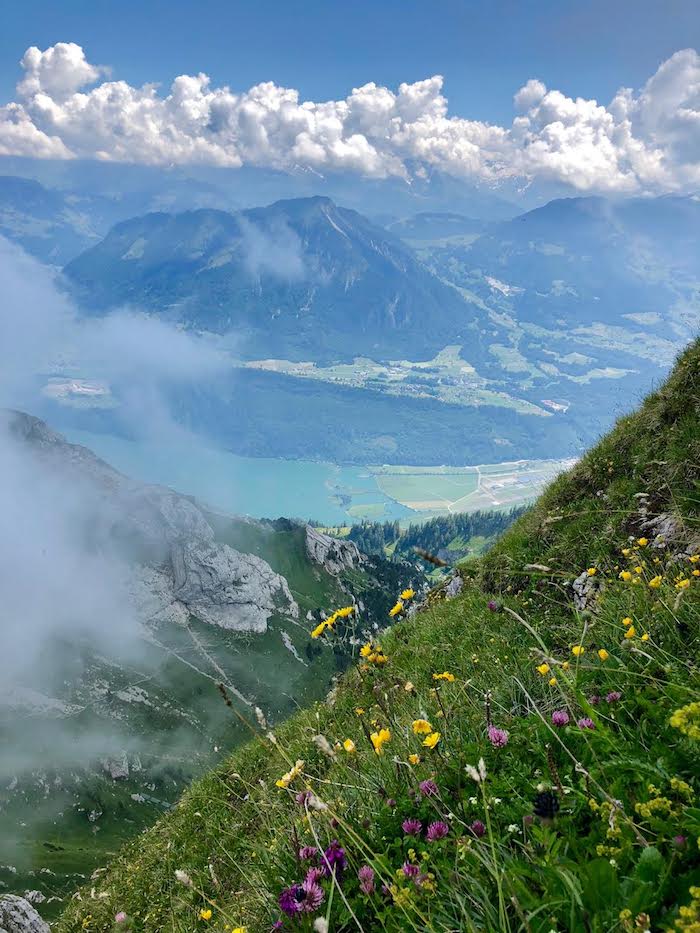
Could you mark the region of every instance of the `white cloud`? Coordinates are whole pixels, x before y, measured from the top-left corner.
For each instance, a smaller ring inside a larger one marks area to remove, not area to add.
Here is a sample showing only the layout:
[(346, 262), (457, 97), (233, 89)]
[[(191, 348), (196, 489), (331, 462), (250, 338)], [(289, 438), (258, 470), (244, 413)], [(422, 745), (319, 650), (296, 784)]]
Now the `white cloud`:
[(679, 51), (665, 62), (640, 90), (621, 89), (607, 106), (591, 99), (571, 98), (533, 78), (513, 96), (518, 115), (508, 127), (450, 116), (440, 75), (393, 90), (371, 83), (353, 90), (345, 100), (318, 102), (300, 100), (298, 91), (266, 82), (238, 94), (225, 86), (213, 88), (207, 74), (177, 77), (166, 92), (151, 84), (140, 87), (105, 79), (106, 69), (89, 64), (80, 45), (60, 43), (46, 50), (28, 49), (21, 62), (24, 74), (17, 87), (17, 100), (0, 109), (0, 153), (60, 158), (78, 157), (159, 165), (202, 164), (236, 167), (248, 165), (287, 169), (299, 164), (320, 171), (347, 171), (371, 177), (406, 176), (422, 163), (454, 175), (494, 184), (511, 178), (535, 179), (568, 184), (577, 190), (627, 193), (689, 190), (700, 184), (700, 57), (693, 49)]

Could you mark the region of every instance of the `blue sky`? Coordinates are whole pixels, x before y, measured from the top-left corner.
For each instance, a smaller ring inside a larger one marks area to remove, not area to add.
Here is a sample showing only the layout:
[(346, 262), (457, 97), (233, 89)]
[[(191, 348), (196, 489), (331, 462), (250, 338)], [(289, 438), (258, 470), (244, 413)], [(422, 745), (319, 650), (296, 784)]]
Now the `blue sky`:
[(698, 0), (349, 0), (197, 0), (27, 0), (4, 5), (0, 38), (0, 155), (48, 159), (88, 159), (156, 165), (246, 166), (403, 179), (433, 171), (494, 187), (539, 182), (582, 193), (619, 194), (694, 192), (700, 191), (700, 12)]
[(138, 85), (152, 80), (168, 84), (177, 74), (206, 71), (215, 83), (241, 90), (266, 79), (301, 90), (302, 96), (320, 100), (345, 96), (352, 87), (371, 81), (390, 86), (443, 73), (451, 111), (472, 119), (505, 122), (512, 118), (512, 95), (528, 78), (538, 78), (572, 96), (592, 97), (606, 103), (621, 85), (637, 87), (675, 50), (700, 46), (700, 15), (696, 0), (484, 0), (304, 0), (118, 0), (26, 0), (3, 4), (0, 38), (0, 100), (10, 100), (19, 75), (18, 62), (28, 45), (46, 48), (59, 41), (79, 43), (92, 63), (111, 65), (114, 76)]

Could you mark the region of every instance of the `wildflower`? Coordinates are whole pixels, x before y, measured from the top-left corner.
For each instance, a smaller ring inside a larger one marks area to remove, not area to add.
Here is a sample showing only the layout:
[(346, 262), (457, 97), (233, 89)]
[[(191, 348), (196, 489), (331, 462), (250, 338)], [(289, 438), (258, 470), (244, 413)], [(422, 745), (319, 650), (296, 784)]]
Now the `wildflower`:
[(636, 630), (633, 624), (625, 630), (624, 637), (627, 639), (632, 639), (636, 634)]
[(484, 836), (486, 832), (486, 828), (483, 822), (479, 820), (476, 820), (471, 824), (470, 828), (473, 834), (478, 838), (480, 838)]
[(581, 717), (577, 722), (578, 727), (583, 730), (595, 730), (595, 724), (591, 718), (585, 717)]
[(407, 861), (403, 863), (401, 871), (405, 877), (410, 878), (414, 878), (419, 875), (421, 870), (419, 865), (415, 865)]
[(354, 711), (357, 716), (361, 716), (365, 714), (365, 712), (364, 708), (358, 707), (354, 709)]
[(674, 728), (678, 729), (682, 734), (695, 741), (700, 741), (700, 702), (694, 702), (675, 711), (670, 718), (670, 725)]
[(127, 915), (125, 911), (120, 911), (115, 914), (114, 919), (115, 923), (124, 923), (127, 919)]
[(434, 749), (440, 741), (441, 735), (439, 732), (433, 732), (425, 738), (422, 744), (426, 747), (430, 749)]
[(349, 606), (338, 609), (336, 614), (338, 618), (345, 618), (351, 615), (355, 610), (355, 606)]
[(542, 663), (541, 665), (537, 666), (536, 670), (543, 676), (550, 672), (550, 666), (546, 663)]
[(360, 883), (360, 889), (365, 895), (369, 895), (373, 893), (375, 889), (375, 885), (374, 880), (375, 874), (372, 868), (368, 865), (363, 865), (358, 872), (358, 879)]
[(566, 726), (569, 722), (569, 715), (567, 711), (563, 710), (556, 710), (552, 712), (551, 720), (554, 726), (561, 727)]
[(427, 734), (433, 731), (431, 724), (427, 720), (423, 719), (417, 719), (412, 722), (412, 727), (414, 734), (418, 735)]
[(595, 706), (599, 705), (600, 701), (600, 696), (594, 694), (594, 695), (589, 696), (588, 701), (591, 705)]
[(324, 899), (323, 889), (317, 883), (306, 881), (302, 884), (295, 884), (281, 892), (278, 901), (280, 909), (289, 916), (294, 916), (300, 913), (309, 913), (315, 911), (320, 906)]
[(400, 600), (407, 601), (411, 599), (415, 596), (415, 590), (411, 588), (406, 588), (408, 589), (403, 590), (400, 595)]
[(313, 929), (314, 933), (329, 933), (329, 926), (327, 921), (324, 916), (319, 916), (314, 920)]
[(203, 909), (200, 910), (199, 916), (201, 920), (208, 921), (212, 918), (212, 910), (209, 908)]
[(576, 645), (572, 647), (572, 654), (576, 657), (581, 657), (585, 652), (585, 647), (581, 645)]
[(696, 568), (691, 571), (692, 575), (692, 576), (696, 577), (700, 576), (700, 569), (699, 569)]
[(437, 796), (440, 790), (434, 780), (428, 779), (419, 783), (419, 787), (420, 793), (424, 796)]
[(449, 682), (454, 682), (455, 676), (451, 673), (447, 671), (443, 672), (438, 674), (434, 673), (432, 674), (433, 680), (438, 681), (443, 680)]
[(681, 578), (676, 584), (676, 588), (680, 590), (687, 589), (690, 585), (690, 578)]
[(304, 806), (310, 799), (313, 796), (310, 790), (305, 790), (296, 794), (295, 799), (296, 803), (300, 806)]
[(421, 759), (419, 755), (414, 753), (408, 756), (408, 760), (411, 765), (416, 765), (420, 763)]
[(689, 557), (689, 561), (694, 564), (700, 562), (700, 555), (696, 554), (693, 555)]
[(404, 685), (404, 690), (408, 693), (412, 693), (415, 689), (414, 685), (411, 681), (407, 681)]
[(649, 588), (655, 589), (660, 587), (662, 583), (662, 576), (658, 575), (650, 580), (648, 584)]
[(398, 615), (404, 608), (404, 603), (400, 600), (398, 600), (389, 612), (389, 617), (394, 617)]
[(629, 557), (632, 552), (630, 548), (623, 548), (621, 552), (625, 557)]
[(430, 842), (436, 841), (446, 837), (449, 832), (449, 827), (444, 821), (435, 821), (428, 826), (426, 833), (426, 839)]
[(294, 779), (299, 776), (303, 770), (305, 763), (303, 760), (297, 760), (294, 766), (289, 771), (276, 781), (276, 786), (282, 788), (288, 788)]
[(607, 703), (611, 704), (620, 700), (623, 695), (618, 691), (612, 691), (607, 694), (606, 699)]
[(372, 645), (368, 642), (360, 648), (360, 653), (361, 657), (365, 658), (369, 656), (372, 651)]
[(376, 754), (380, 755), (383, 754), (383, 746), (392, 739), (390, 730), (384, 728), (376, 732), (371, 733), (370, 738)]
[(494, 748), (501, 748), (508, 744), (509, 734), (506, 730), (497, 728), (493, 726), (489, 726), (488, 731), (488, 738)]
[(608, 650), (602, 648), (597, 651), (599, 659), (604, 662), (609, 659), (610, 656)]
[(355, 742), (351, 739), (348, 738), (343, 741), (343, 747), (347, 754), (354, 754), (356, 751), (356, 746)]
[(632, 578), (632, 574), (629, 570), (624, 570), (619, 573), (619, 578), (625, 582), (629, 582)]
[(402, 829), (406, 835), (417, 836), (422, 832), (422, 822), (417, 819), (413, 818), (411, 819), (407, 819), (402, 822)]
[(622, 624), (627, 627), (633, 624), (633, 619), (630, 617), (624, 617), (622, 620)]
[(311, 638), (316, 639), (320, 637), (326, 629), (327, 625), (327, 621), (323, 621), (315, 628), (310, 632)]
[(174, 873), (177, 881), (187, 887), (193, 887), (193, 883), (191, 877), (185, 872), (183, 870), (177, 869)]
[(637, 544), (641, 547), (646, 547), (649, 543), (647, 538), (645, 537), (641, 537), (637, 539)]
[(650, 637), (648, 633), (643, 633), (641, 637), (641, 641), (645, 642), (649, 641)]
[(677, 835), (673, 837), (672, 842), (676, 849), (681, 849), (685, 848), (687, 841), (686, 837), (682, 835)]
[(344, 850), (337, 840), (333, 840), (327, 849), (324, 851), (322, 860), (324, 864), (323, 870), (324, 874), (328, 876), (335, 873), (339, 878), (347, 866), (347, 858)]
[(568, 671), (570, 667), (570, 662), (568, 661), (564, 661), (561, 665), (562, 670), (564, 671)]
[(552, 677), (548, 682), (549, 686), (553, 687), (556, 686), (558, 682), (556, 677)]
[(299, 858), (303, 861), (307, 861), (313, 859), (317, 856), (318, 852), (317, 848), (314, 846), (304, 846), (299, 849)]
[(498, 601), (494, 600), (490, 600), (487, 604), (488, 609), (492, 612), (500, 612), (502, 608), (502, 604)]
[(595, 567), (589, 567), (586, 572), (589, 577), (595, 576), (597, 573), (597, 568)]

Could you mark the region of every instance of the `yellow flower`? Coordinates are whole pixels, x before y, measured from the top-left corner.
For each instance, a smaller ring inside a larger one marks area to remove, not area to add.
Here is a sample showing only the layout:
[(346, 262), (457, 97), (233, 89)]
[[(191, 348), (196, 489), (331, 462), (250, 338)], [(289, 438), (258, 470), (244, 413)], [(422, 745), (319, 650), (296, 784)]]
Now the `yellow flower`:
[(561, 666), (563, 671), (568, 671), (570, 667), (570, 662), (568, 661), (564, 661)]
[(354, 754), (356, 751), (356, 744), (352, 739), (348, 738), (343, 741), (343, 747), (345, 751), (349, 754)]
[(400, 613), (403, 610), (404, 606), (403, 602), (400, 600), (398, 600), (389, 612), (389, 617), (394, 617)]
[(700, 576), (700, 569), (699, 569), (696, 568), (691, 571), (692, 575), (693, 576), (697, 577)]
[(287, 788), (292, 782), (303, 770), (305, 763), (303, 760), (297, 760), (294, 766), (284, 775), (276, 781), (276, 786), (280, 788)]
[(541, 665), (537, 666), (536, 670), (543, 676), (550, 672), (550, 666), (546, 663), (542, 663)]
[(372, 652), (372, 648), (371, 643), (365, 643), (360, 650), (360, 655), (363, 657), (368, 657)]
[(644, 547), (648, 545), (648, 539), (645, 537), (641, 537), (637, 539), (637, 543), (640, 547)]
[(634, 567), (634, 570), (636, 574), (641, 574), (643, 570), (643, 567), (640, 565)]
[(351, 615), (355, 611), (354, 606), (348, 606), (337, 610), (336, 615), (339, 618), (345, 618)]
[(695, 741), (700, 741), (700, 702), (694, 702), (675, 711), (670, 718), (670, 725), (680, 730), (682, 734)]
[(408, 756), (408, 760), (411, 765), (416, 765), (420, 763), (421, 759), (419, 755), (414, 753)]
[(680, 590), (681, 589), (687, 589), (690, 585), (690, 578), (681, 578), (676, 584), (676, 588)]
[(212, 911), (209, 907), (205, 909), (201, 909), (199, 915), (202, 920), (207, 921), (211, 919), (212, 915)]
[(441, 736), (440, 732), (433, 732), (425, 738), (422, 744), (426, 747), (430, 749), (434, 749), (440, 740)]
[(572, 647), (572, 654), (576, 657), (581, 657), (585, 652), (585, 647), (581, 645), (576, 645)]
[(442, 680), (449, 682), (454, 682), (455, 677), (451, 672), (445, 671), (439, 674), (433, 673), (432, 678), (437, 681)]
[(623, 548), (622, 551), (623, 556), (628, 557), (629, 557), (631, 553), (631, 549), (629, 548)]
[(414, 734), (418, 735), (423, 734), (427, 734), (433, 731), (431, 724), (427, 720), (423, 719), (418, 719), (413, 722), (412, 727)]
[(632, 574), (629, 570), (624, 570), (619, 573), (619, 578), (625, 582), (629, 582), (632, 578)]
[(629, 626), (633, 623), (633, 619), (630, 617), (624, 617), (622, 620), (622, 624), (625, 626)]
[(415, 596), (415, 592), (411, 587), (402, 591), (400, 595), (400, 600), (406, 601), (411, 599)]
[(648, 641), (650, 638), (649, 634), (648, 633), (644, 633), (641, 637), (641, 640), (644, 642)]
[(311, 638), (316, 639), (320, 637), (324, 632), (327, 625), (327, 621), (322, 621), (311, 633)]
[(335, 612), (325, 620), (328, 627), (332, 627), (335, 623), (336, 622), (338, 617), (338, 614), (339, 613)]
[(415, 688), (413, 683), (411, 681), (407, 681), (404, 685), (404, 690), (409, 693), (413, 692)]
[(588, 576), (592, 576), (596, 575), (597, 571), (597, 567), (591, 567), (586, 570)]
[(633, 624), (626, 629), (624, 636), (625, 638), (630, 639), (634, 637), (636, 633), (636, 630)]
[(557, 679), (556, 677), (552, 677), (548, 682), (549, 686), (553, 687), (557, 685)]
[(660, 587), (662, 583), (662, 576), (658, 575), (650, 580), (648, 584), (650, 588), (655, 589)]
[(245, 927), (240, 926), (235, 928), (230, 932), (233, 933), (247, 933), (247, 928)]
[(383, 754), (383, 745), (391, 740), (391, 735), (390, 730), (384, 728), (376, 732), (371, 733), (370, 738), (375, 751), (379, 755)]
[(689, 559), (691, 563), (696, 563), (700, 562), (700, 555), (696, 554), (690, 556)]
[(605, 661), (610, 657), (609, 652), (605, 649), (602, 648), (598, 650), (598, 655), (601, 661)]
[(356, 707), (354, 711), (357, 716), (361, 716), (365, 714), (365, 709), (360, 707)]

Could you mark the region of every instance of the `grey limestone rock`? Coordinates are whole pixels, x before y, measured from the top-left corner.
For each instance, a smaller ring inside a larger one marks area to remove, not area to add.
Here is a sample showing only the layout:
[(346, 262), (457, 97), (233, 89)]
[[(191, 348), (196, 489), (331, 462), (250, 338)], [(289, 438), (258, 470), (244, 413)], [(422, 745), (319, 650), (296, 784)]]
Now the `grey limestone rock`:
[(37, 911), (27, 899), (16, 895), (1, 895), (0, 900), (0, 933), (50, 933), (50, 928)]

